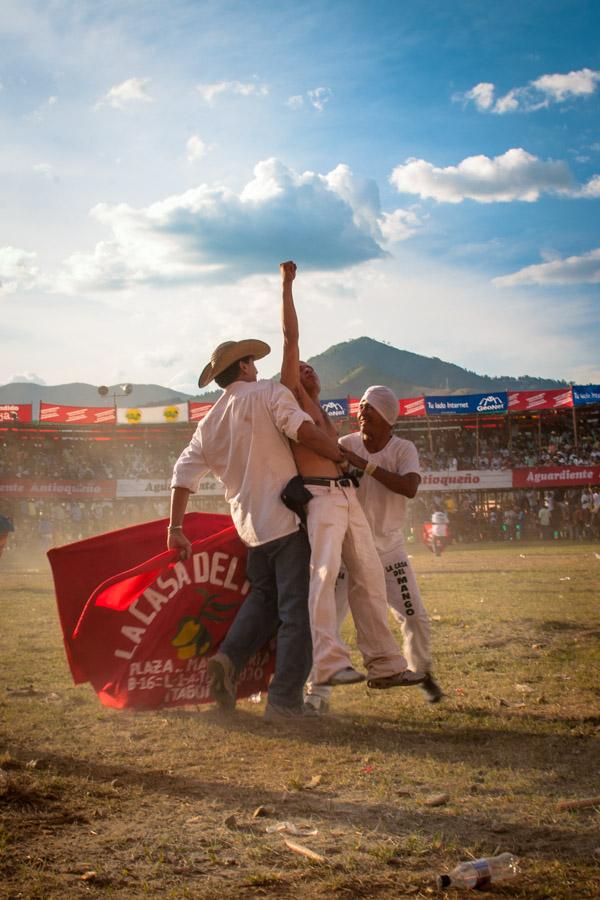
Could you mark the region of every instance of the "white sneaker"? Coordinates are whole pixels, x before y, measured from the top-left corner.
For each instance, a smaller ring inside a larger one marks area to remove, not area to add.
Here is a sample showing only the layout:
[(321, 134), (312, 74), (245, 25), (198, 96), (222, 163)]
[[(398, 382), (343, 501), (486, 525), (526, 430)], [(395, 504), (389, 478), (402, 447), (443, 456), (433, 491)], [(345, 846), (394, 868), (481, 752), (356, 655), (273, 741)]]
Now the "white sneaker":
[(346, 667), (339, 670), (329, 677), (326, 681), (317, 683), (318, 686), (340, 686), (353, 684), (362, 682), (366, 680), (366, 676), (351, 667)]

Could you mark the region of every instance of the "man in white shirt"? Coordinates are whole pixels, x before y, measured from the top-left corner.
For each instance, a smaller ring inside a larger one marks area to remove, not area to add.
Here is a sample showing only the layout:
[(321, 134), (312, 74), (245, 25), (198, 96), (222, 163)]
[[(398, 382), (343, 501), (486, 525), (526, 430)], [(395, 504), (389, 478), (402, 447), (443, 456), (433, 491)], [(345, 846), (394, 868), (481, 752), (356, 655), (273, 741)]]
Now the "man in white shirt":
[[(365, 473), (361, 479), (357, 495), (372, 531), (376, 549), (384, 569), (388, 604), (401, 626), (404, 640), (404, 650), (410, 670), (427, 673), (421, 686), (429, 702), (439, 702), (444, 695), (432, 676), (429, 621), (405, 547), (404, 534), (408, 499), (414, 498), (421, 480), (417, 451), (414, 443), (392, 435), (392, 427), (398, 415), (399, 402), (389, 387), (373, 386), (367, 389), (360, 402), (358, 420), (360, 431), (340, 438), (340, 443), (347, 458), (354, 467)], [(339, 626), (347, 612), (346, 586), (347, 575), (342, 569), (336, 588)], [(306, 701), (318, 709), (329, 700), (329, 692), (312, 684)]]
[(431, 516), (431, 530), (432, 544), (431, 548), (436, 556), (440, 556), (448, 536), (449, 519), (447, 513), (442, 509), (440, 504), (440, 508), (435, 509)]
[[(313, 671), (311, 679), (314, 684), (343, 685), (364, 681), (364, 675), (353, 668), (347, 648), (340, 639), (336, 612), (335, 585), (342, 558), (348, 570), (349, 604), (357, 631), (357, 643), (367, 669), (369, 686), (376, 689), (410, 686), (423, 681), (423, 675), (411, 671), (388, 625), (385, 580), (368, 523), (357, 499), (354, 484), (332, 461), (304, 446), (294, 445), (293, 450), (297, 467), (305, 485), (312, 496), (306, 507), (307, 529), (311, 547), (309, 605), (313, 646)], [(296, 267), (292, 260), (281, 264), (282, 284), (282, 316), (284, 347), (281, 379), (293, 392), (303, 410), (308, 413), (324, 435), (336, 438), (336, 432), (319, 404), (320, 381), (313, 368), (299, 359), (299, 328), (292, 293)]]
[(180, 550), (183, 559), (191, 556), (191, 546), (182, 528), (189, 495), (210, 470), (223, 483), (232, 518), (241, 540), (248, 546), (247, 575), (251, 589), (217, 654), (207, 664), (212, 697), (222, 709), (231, 710), (235, 707), (236, 679), (247, 660), (277, 632), (276, 670), (269, 690), (265, 719), (274, 721), (303, 714), (303, 686), (312, 665), (311, 641), (307, 599), (310, 550), (305, 532), (299, 529), (298, 518), (280, 499), (281, 492), (296, 470), (289, 442), (301, 442), (323, 456), (335, 461), (343, 459), (336, 442), (315, 426), (309, 415), (303, 412), (289, 390), (274, 381), (258, 380), (254, 360), (264, 358), (271, 349), (261, 341), (247, 340), (238, 342), (229, 341), (217, 347), (199, 379), (199, 387), (205, 387), (213, 378), (225, 391), (199, 425), (188, 447), (182, 453), (174, 466), (168, 547)]
[(546, 501), (545, 505), (538, 510), (538, 519), (540, 526), (542, 540), (551, 540), (551, 510), (549, 507), (548, 501)]

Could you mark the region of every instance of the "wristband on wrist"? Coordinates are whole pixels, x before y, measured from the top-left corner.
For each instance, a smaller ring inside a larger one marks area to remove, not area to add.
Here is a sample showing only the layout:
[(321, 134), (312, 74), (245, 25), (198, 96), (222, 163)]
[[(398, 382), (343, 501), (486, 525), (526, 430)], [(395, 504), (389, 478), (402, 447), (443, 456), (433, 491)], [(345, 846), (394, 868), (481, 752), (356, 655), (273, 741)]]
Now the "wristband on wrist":
[(183, 531), (183, 525), (169, 525), (168, 527), (168, 531)]
[(374, 462), (370, 461), (366, 464), (364, 471), (367, 474), (372, 476), (376, 469), (377, 469), (377, 465)]

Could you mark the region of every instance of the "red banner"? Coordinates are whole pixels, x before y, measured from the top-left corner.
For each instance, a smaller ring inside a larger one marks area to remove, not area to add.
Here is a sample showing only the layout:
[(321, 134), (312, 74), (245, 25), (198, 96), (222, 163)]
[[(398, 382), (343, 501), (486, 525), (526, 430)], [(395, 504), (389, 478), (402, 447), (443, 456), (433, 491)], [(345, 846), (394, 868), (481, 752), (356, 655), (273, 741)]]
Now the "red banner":
[(508, 395), (509, 411), (529, 411), (544, 410), (562, 408), (573, 408), (572, 388), (566, 389), (539, 391), (509, 391)]
[[(227, 516), (195, 513), (185, 517), (186, 532), (192, 541), (193, 556), (185, 562), (173, 560), (173, 552), (164, 551), (167, 520), (155, 521), (51, 550), (48, 554), (53, 572), (58, 606), (67, 654), (75, 682), (90, 681), (104, 706), (146, 708), (169, 707), (209, 702), (206, 661), (218, 648), (249, 589), (245, 574), (246, 550)], [(268, 645), (255, 655), (240, 674), (237, 697), (244, 697), (266, 689), (274, 667), (274, 648)]]
[[(425, 416), (425, 401), (423, 397), (413, 398), (399, 399), (399, 416)], [(349, 400), (349, 416), (356, 417), (359, 411), (360, 399), (351, 397)]]
[(426, 414), (425, 405), (425, 397), (419, 397), (417, 398), (412, 398), (400, 399), (399, 404), (399, 416), (423, 416)]
[(549, 466), (541, 468), (518, 468), (512, 470), (513, 488), (525, 488), (568, 487), (572, 488), (585, 487), (589, 485), (600, 485), (600, 466)]
[(62, 500), (69, 499), (81, 500), (114, 499), (116, 492), (116, 480), (88, 481), (72, 481), (45, 479), (16, 479), (0, 479), (0, 496), (12, 496), (22, 499), (31, 497)]
[(188, 401), (189, 413), (189, 421), (201, 421), (209, 412), (214, 404), (212, 403), (205, 403)]
[(50, 421), (59, 423), (78, 424), (115, 424), (116, 420), (114, 407), (80, 407), (57, 405), (41, 402), (39, 420), (45, 422)]
[(0, 407), (0, 423), (5, 422), (9, 423), (14, 422), (32, 422), (32, 404), (2, 404)]

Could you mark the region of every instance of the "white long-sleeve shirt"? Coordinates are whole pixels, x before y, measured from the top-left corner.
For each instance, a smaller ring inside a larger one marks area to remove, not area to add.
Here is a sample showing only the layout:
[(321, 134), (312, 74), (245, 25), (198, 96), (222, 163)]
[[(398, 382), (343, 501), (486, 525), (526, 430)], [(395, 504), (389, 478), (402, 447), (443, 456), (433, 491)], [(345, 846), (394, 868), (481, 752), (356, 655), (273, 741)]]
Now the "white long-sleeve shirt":
[(298, 473), (287, 438), (296, 442), (298, 429), (304, 421), (313, 421), (300, 407), (289, 389), (274, 381), (262, 380), (255, 382), (237, 381), (228, 386), (208, 414), (199, 424), (190, 443), (175, 464), (171, 487), (182, 487), (194, 492), (200, 479), (211, 470), (225, 486), (225, 497), (229, 504), (233, 521), (240, 537), (249, 546), (257, 546), (294, 532), (298, 526), (298, 519), (281, 501), (280, 496), (283, 486)]

